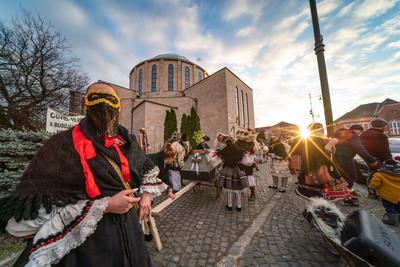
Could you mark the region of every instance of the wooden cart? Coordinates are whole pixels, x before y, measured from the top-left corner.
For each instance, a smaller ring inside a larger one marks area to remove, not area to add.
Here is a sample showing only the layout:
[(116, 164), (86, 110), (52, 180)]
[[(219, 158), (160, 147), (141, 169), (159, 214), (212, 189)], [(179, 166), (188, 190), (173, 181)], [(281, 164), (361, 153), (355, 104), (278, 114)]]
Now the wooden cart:
[(180, 172), (182, 179), (184, 179), (196, 182), (196, 187), (193, 188), (196, 193), (196, 189), (202, 185), (214, 187), (216, 188), (216, 197), (219, 198), (222, 189), (219, 185), (219, 174), (222, 168), (222, 162), (220, 158), (216, 157), (211, 157), (211, 152), (206, 154), (200, 155), (201, 159), (200, 161), (196, 160), (191, 156), (187, 159), (183, 167)]

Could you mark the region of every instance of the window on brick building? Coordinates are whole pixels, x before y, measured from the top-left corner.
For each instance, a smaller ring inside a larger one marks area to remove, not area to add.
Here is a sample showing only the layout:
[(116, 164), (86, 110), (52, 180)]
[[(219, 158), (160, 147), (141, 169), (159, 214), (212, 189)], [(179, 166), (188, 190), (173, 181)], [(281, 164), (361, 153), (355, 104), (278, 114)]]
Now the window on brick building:
[(200, 70), (198, 73), (198, 81), (201, 81), (203, 78), (203, 74)]
[(173, 91), (173, 83), (174, 73), (174, 69), (173, 64), (169, 64), (168, 67), (168, 91)]
[(400, 120), (393, 120), (389, 122), (389, 131), (391, 135), (400, 135)]
[(143, 75), (143, 69), (140, 69), (139, 71), (138, 86), (138, 93), (140, 97), (142, 95), (142, 91)]
[(153, 64), (152, 67), (152, 73), (151, 86), (151, 90), (152, 92), (156, 92), (157, 76), (157, 68), (156, 64)]
[(188, 66), (186, 66), (185, 69), (185, 89), (189, 87), (190, 85), (190, 70)]

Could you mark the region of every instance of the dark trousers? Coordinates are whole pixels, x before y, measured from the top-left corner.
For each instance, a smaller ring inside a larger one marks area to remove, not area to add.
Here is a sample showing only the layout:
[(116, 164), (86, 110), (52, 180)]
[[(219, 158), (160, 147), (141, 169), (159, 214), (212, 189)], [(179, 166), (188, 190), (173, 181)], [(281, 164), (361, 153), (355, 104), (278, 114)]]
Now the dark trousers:
[(400, 203), (396, 204), (395, 204), (384, 199), (382, 199), (382, 203), (388, 214), (400, 214)]
[(352, 188), (357, 175), (355, 164), (352, 160), (349, 160), (345, 162), (338, 162), (339, 172), (347, 182), (350, 189)]

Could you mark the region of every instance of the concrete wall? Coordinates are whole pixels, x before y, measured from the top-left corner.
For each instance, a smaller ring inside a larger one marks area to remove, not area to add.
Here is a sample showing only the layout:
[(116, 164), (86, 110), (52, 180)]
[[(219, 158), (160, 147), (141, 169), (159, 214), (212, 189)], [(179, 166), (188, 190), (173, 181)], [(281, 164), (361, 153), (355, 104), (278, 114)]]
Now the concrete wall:
[(226, 78), (226, 71), (223, 69), (194, 85), (187, 90), (184, 91), (185, 95), (197, 99), (197, 112), (200, 118), (201, 127), (204, 133), (209, 136), (212, 142), (213, 142), (218, 132), (228, 133), (228, 118), (227, 101)]
[(168, 107), (155, 104), (147, 102), (142, 105), (145, 106), (146, 113), (145, 118), (145, 127), (150, 147), (149, 150), (151, 153), (160, 151), (163, 146), (164, 142), (163, 138), (164, 136), (164, 124), (166, 112), (169, 108)]
[(164, 124), (166, 111), (174, 107), (178, 107), (175, 110), (177, 118), (177, 128), (180, 132), (181, 117), (185, 114), (189, 115), (192, 106), (194, 106), (194, 100), (189, 97), (162, 97), (158, 98), (146, 98), (146, 100), (151, 101), (156, 103), (146, 102), (138, 106), (144, 99), (137, 99), (135, 103), (136, 108), (133, 113), (134, 128), (134, 132), (136, 135), (141, 127), (145, 128), (147, 133), (150, 146), (150, 152), (157, 152), (163, 145)]
[(145, 114), (146, 114), (145, 110), (145, 106), (144, 104), (134, 109), (134, 110), (132, 114), (133, 129), (132, 133), (136, 135), (137, 135), (139, 129), (141, 128), (145, 128)]
[[(139, 105), (142, 101), (147, 100), (173, 107), (177, 107), (177, 109), (175, 109), (176, 115), (177, 115), (178, 131), (180, 130), (181, 119), (183, 115), (184, 114), (189, 115), (190, 113), (191, 107), (195, 105), (195, 103), (193, 99), (189, 97), (158, 97), (154, 98), (136, 99), (135, 106)], [(151, 110), (146, 110), (146, 117), (147, 119), (151, 119), (153, 117), (161, 117), (159, 116), (161, 115), (156, 112), (151, 112)], [(162, 114), (163, 118), (163, 124), (164, 122), (164, 116), (166, 114)], [(165, 107), (169, 110), (171, 108)]]
[(226, 76), (226, 80), (228, 95), (228, 109), (230, 128), (232, 132), (233, 127), (236, 130), (244, 130), (249, 128), (253, 130), (255, 129), (255, 122), (254, 109), (253, 94), (252, 89), (229, 70), (225, 68)]

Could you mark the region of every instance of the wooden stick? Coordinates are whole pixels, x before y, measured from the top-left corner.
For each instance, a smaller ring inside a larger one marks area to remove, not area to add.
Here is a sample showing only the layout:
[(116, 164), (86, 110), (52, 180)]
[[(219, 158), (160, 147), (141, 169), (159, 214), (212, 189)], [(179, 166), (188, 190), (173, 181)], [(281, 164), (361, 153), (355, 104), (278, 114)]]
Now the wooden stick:
[(186, 186), (177, 193), (174, 200), (172, 200), (169, 198), (161, 203), (152, 210), (152, 214), (148, 219), (149, 219), (150, 227), (150, 231), (154, 239), (155, 245), (159, 252), (162, 248), (162, 244), (156, 224), (154, 217), (152, 215), (158, 215), (162, 210), (168, 206), (185, 193), (195, 186), (199, 182), (192, 182)]
[(199, 183), (197, 182), (191, 182), (180, 190), (180, 191), (175, 194), (175, 198), (176, 199), (172, 200), (169, 198), (165, 200), (154, 208), (153, 210), (152, 208), (152, 215), (156, 215), (157, 216), (161, 211), (167, 207), (176, 200), (192, 188), (197, 184)]
[(154, 217), (150, 216), (149, 219), (150, 227), (150, 231), (154, 239), (155, 245), (158, 251), (160, 251), (162, 248), (162, 244), (157, 227), (156, 228), (156, 223)]

